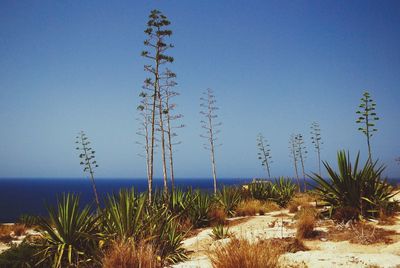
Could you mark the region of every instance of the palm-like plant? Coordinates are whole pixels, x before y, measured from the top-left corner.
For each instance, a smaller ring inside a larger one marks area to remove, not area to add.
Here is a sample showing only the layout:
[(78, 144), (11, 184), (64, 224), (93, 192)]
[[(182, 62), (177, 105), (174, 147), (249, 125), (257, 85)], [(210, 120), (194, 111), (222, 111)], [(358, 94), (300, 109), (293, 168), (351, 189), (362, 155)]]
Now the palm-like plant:
[(272, 200), (275, 194), (275, 186), (272, 182), (268, 181), (257, 181), (250, 184), (249, 184), (247, 189), (249, 194), (251, 198), (259, 200), (267, 201), (268, 200)]
[(331, 205), (333, 210), (339, 208), (351, 207), (357, 210), (360, 215), (368, 217), (375, 216), (381, 203), (390, 202), (390, 198), (394, 195), (392, 192), (392, 187), (384, 180), (380, 178), (384, 170), (384, 166), (377, 166), (377, 160), (373, 164), (369, 159), (361, 169), (359, 169), (359, 155), (358, 153), (353, 166), (351, 163), (349, 154), (344, 151), (339, 151), (337, 156), (339, 172), (335, 172), (331, 166), (327, 162), (323, 162), (330, 179), (325, 179), (315, 173), (311, 177), (316, 183), (315, 189), (322, 199)]
[(104, 212), (103, 226), (105, 234), (111, 236), (120, 241), (126, 241), (130, 239), (134, 240), (138, 240), (139, 236), (142, 231), (144, 214), (144, 207), (146, 200), (146, 195), (136, 195), (133, 188), (131, 190), (121, 189), (118, 195), (109, 195), (106, 201), (106, 206)]
[(238, 188), (234, 187), (226, 187), (224, 186), (218, 193), (217, 197), (218, 201), (225, 211), (228, 216), (233, 216), (235, 213), (235, 209), (240, 202), (241, 200), (241, 196), (240, 191)]
[(39, 226), (42, 230), (42, 235), (44, 239), (43, 250), (38, 254), (42, 257), (39, 263), (50, 262), (54, 268), (69, 266), (88, 265), (94, 263), (93, 257), (96, 250), (98, 237), (97, 232), (98, 222), (98, 218), (91, 215), (91, 206), (86, 206), (81, 209), (79, 207), (79, 195), (69, 194), (64, 194), (57, 201), (57, 207), (48, 207), (48, 220), (40, 217)]
[(200, 192), (201, 191), (197, 190), (194, 192), (194, 196), (192, 206), (190, 210), (189, 211), (189, 217), (193, 226), (198, 227), (202, 227), (207, 225), (209, 221), (208, 213), (210, 212), (212, 203), (212, 200), (208, 194)]
[(275, 188), (274, 186), (275, 193), (273, 197), (273, 201), (275, 201), (279, 206), (284, 207), (287, 205), (294, 195), (297, 188), (297, 186), (293, 183), (291, 179), (286, 179), (283, 177), (278, 178), (280, 179), (275, 180)]

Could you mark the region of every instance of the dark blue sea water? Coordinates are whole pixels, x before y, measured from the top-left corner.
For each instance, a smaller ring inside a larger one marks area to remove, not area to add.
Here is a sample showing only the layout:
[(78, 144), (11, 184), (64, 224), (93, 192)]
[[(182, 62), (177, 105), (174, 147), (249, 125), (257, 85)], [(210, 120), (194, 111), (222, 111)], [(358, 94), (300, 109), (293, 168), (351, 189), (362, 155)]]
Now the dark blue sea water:
[[(81, 194), (81, 203), (93, 203), (93, 197), (92, 187), (89, 179), (42, 179), (38, 178), (24, 179), (17, 179), (0, 179), (0, 222), (13, 222), (18, 219), (21, 214), (40, 215), (46, 216), (46, 211), (45, 204), (54, 205), (56, 200), (56, 196), (64, 192), (72, 192)], [(118, 192), (122, 188), (129, 188), (133, 187), (139, 192), (147, 190), (147, 179), (96, 179), (96, 185), (102, 200), (108, 193)], [(194, 189), (198, 188), (202, 190), (209, 191), (213, 189), (212, 179), (176, 179), (176, 187), (184, 189), (191, 187)], [(252, 181), (249, 179), (231, 179), (219, 179), (219, 185), (237, 185)], [(154, 179), (154, 187), (161, 189), (163, 184), (161, 179)]]

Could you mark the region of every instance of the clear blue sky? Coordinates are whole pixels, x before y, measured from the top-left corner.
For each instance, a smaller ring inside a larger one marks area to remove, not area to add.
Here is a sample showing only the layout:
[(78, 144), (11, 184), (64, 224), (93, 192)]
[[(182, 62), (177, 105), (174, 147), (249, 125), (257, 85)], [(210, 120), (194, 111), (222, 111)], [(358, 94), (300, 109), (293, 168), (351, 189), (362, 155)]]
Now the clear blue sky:
[[(99, 177), (145, 177), (144, 159), (137, 156), (141, 149), (135, 142), (141, 138), (135, 134), (138, 128), (136, 107), (139, 100), (138, 95), (145, 75), (140, 54), (145, 36), (143, 32), (150, 10), (156, 8), (164, 12), (172, 23), (175, 63), (171, 67), (178, 75), (178, 90), (182, 95), (177, 99), (179, 111), (184, 114), (184, 123), (188, 126), (178, 132), (182, 144), (176, 148), (176, 172), (178, 177), (210, 177), (209, 153), (202, 148), (199, 107), (200, 93), (208, 87), (215, 90), (220, 109), (219, 114), (223, 124), (220, 138), (224, 145), (217, 150), (217, 172), (220, 177), (247, 177), (262, 176), (264, 172), (256, 156), (255, 136), (260, 132), (270, 141), (273, 159), (272, 176), (294, 174), (288, 151), (288, 140), (291, 133), (303, 133), (310, 152), (306, 161), (307, 172), (316, 171), (316, 162), (309, 138), (309, 128), (312, 121), (320, 121), (323, 141), (322, 159), (334, 162), (338, 149), (348, 149), (354, 156), (359, 149), (366, 156), (365, 137), (357, 131), (355, 112), (364, 89), (368, 89), (377, 103), (377, 111), (382, 119), (377, 125), (379, 132), (372, 139), (373, 155), (380, 158), (387, 166), (387, 176), (400, 178), (400, 166), (393, 160), (400, 155), (399, 123), (400, 105), (400, 1), (10, 1), (2, 0), (0, 6), (0, 177), (81, 177), (82, 173), (74, 143), (75, 134), (82, 129), (86, 131), (96, 149), (100, 167), (97, 172)], [(157, 176), (161, 176), (159, 163), (157, 154)]]

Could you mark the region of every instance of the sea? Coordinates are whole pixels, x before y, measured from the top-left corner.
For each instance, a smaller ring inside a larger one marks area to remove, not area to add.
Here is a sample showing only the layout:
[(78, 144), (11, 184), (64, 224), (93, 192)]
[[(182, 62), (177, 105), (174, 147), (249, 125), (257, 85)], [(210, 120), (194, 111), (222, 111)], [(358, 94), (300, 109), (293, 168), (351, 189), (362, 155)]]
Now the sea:
[[(81, 204), (94, 204), (93, 192), (91, 183), (88, 178), (59, 178), (55, 179), (45, 178), (0, 178), (0, 223), (5, 223), (16, 222), (22, 214), (29, 215), (38, 215), (46, 217), (47, 213), (46, 206), (55, 206), (57, 197), (64, 193), (76, 193), (80, 195)], [(131, 189), (132, 187), (138, 192), (143, 192), (147, 190), (147, 179), (143, 178), (131, 179), (110, 179), (102, 178), (96, 180), (96, 184), (97, 190), (100, 196), (100, 201), (104, 200), (108, 194), (118, 193), (121, 188)], [(177, 178), (175, 182), (176, 187), (185, 190), (189, 188), (212, 192), (213, 188), (213, 180), (210, 178), (191, 178), (187, 179)], [(218, 181), (218, 187), (226, 186), (241, 185), (251, 182), (253, 179), (245, 178), (220, 178)], [(163, 179), (154, 179), (154, 189), (163, 189)], [(400, 179), (392, 179), (387, 181), (394, 185), (398, 185)], [(308, 184), (313, 181), (307, 180)]]
[[(64, 193), (76, 193), (80, 194), (80, 200), (82, 204), (93, 204), (93, 192), (91, 183), (88, 178), (62, 178), (53, 179), (47, 178), (15, 178), (9, 179), (4, 177), (0, 181), (0, 223), (7, 223), (17, 221), (21, 215), (34, 215), (47, 216), (46, 206), (54, 206), (58, 196)], [(142, 192), (147, 190), (147, 179), (143, 178), (133, 179), (108, 179), (102, 178), (96, 180), (96, 187), (101, 200), (104, 200), (108, 194), (116, 193), (122, 188), (133, 188), (138, 192)], [(185, 190), (189, 188), (212, 192), (213, 187), (213, 179), (199, 179), (195, 178), (185, 179), (176, 178), (175, 183), (176, 187)], [(252, 181), (252, 179), (234, 178), (220, 178), (218, 182), (219, 187), (244, 184)], [(154, 188), (163, 189), (163, 179), (154, 179)]]

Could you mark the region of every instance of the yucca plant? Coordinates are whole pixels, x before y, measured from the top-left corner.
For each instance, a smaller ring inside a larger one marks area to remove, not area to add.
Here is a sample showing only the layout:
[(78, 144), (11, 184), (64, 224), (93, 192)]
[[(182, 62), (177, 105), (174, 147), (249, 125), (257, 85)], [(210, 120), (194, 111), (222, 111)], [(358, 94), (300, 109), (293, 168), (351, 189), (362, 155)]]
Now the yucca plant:
[(330, 179), (325, 179), (315, 173), (311, 177), (316, 183), (315, 188), (316, 192), (320, 195), (322, 199), (331, 205), (332, 209), (350, 207), (356, 209), (361, 216), (370, 217), (376, 216), (380, 204), (386, 202), (390, 202), (391, 197), (393, 197), (392, 188), (386, 180), (380, 179), (384, 170), (384, 166), (377, 166), (377, 161), (373, 162), (368, 160), (363, 167), (359, 170), (359, 152), (353, 165), (351, 164), (349, 154), (344, 151), (339, 151), (337, 156), (339, 172), (335, 172), (331, 166), (327, 162), (323, 162)]
[(217, 198), (219, 203), (225, 211), (228, 216), (233, 216), (235, 213), (235, 209), (238, 205), (240, 203), (241, 199), (240, 189), (236, 187), (229, 187), (223, 186), (223, 187), (219, 192), (218, 190)]
[(287, 205), (294, 195), (297, 189), (297, 185), (293, 183), (291, 179), (285, 179), (284, 177), (280, 177), (280, 178), (275, 180), (275, 186), (274, 188), (275, 192), (273, 195), (273, 201), (275, 201), (279, 206), (284, 207)]
[(48, 220), (41, 218), (38, 224), (42, 231), (42, 235), (44, 240), (43, 248), (38, 255), (42, 256), (39, 263), (50, 262), (54, 268), (70, 266), (83, 266), (87, 265), (95, 266), (95, 255), (98, 243), (97, 242), (99, 237), (97, 234), (98, 218), (91, 215), (91, 206), (86, 206), (81, 209), (79, 207), (79, 195), (67, 193), (62, 195), (60, 199), (57, 199), (57, 207), (48, 206)]
[(120, 190), (118, 195), (114, 194), (107, 197), (105, 204), (105, 209), (103, 215), (103, 228), (105, 234), (111, 236), (115, 239), (121, 241), (134, 240), (138, 240), (143, 232), (144, 205), (147, 199), (144, 194), (139, 195), (135, 194), (133, 187), (131, 190), (123, 189)]
[(195, 190), (193, 200), (191, 208), (188, 213), (190, 220), (194, 227), (202, 227), (207, 226), (210, 220), (208, 216), (209, 212), (211, 209), (213, 201), (211, 197), (209, 195), (198, 190)]
[(250, 197), (254, 199), (265, 201), (272, 200), (275, 196), (276, 192), (275, 191), (275, 185), (269, 181), (255, 181), (257, 182), (253, 182), (248, 185), (248, 192)]
[(178, 224), (176, 220), (176, 216), (169, 214), (162, 218), (158, 223), (159, 228), (158, 231), (158, 235), (152, 240), (152, 244), (156, 245), (158, 249), (158, 253), (164, 265), (168, 264), (175, 263), (186, 260), (187, 258), (186, 250), (182, 246), (182, 242), (185, 236), (185, 233), (179, 231)]
[(222, 224), (218, 224), (220, 225), (217, 225), (212, 228), (212, 232), (210, 236), (215, 240), (223, 239), (227, 238), (231, 236), (231, 232), (229, 231), (229, 227), (225, 228), (224, 227)]

